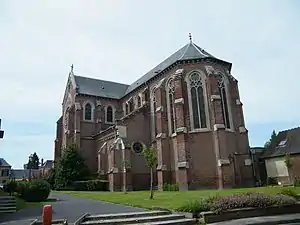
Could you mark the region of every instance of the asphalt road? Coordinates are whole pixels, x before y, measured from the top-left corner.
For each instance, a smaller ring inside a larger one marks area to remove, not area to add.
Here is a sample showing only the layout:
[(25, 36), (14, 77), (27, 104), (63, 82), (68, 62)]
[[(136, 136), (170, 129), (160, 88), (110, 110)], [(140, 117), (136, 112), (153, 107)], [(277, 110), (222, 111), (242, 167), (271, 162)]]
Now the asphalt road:
[[(144, 209), (137, 208), (126, 206), (108, 203), (100, 201), (92, 200), (81, 198), (74, 197), (70, 195), (64, 194), (51, 194), (48, 198), (55, 198), (59, 200), (56, 202), (51, 202), (53, 209), (53, 219), (67, 219), (69, 223), (73, 223), (82, 215), (86, 213), (95, 214), (120, 213), (127, 212), (131, 212), (144, 211)], [(33, 220), (37, 219), (41, 219), (42, 211), (42, 207), (34, 207), (27, 209), (21, 210), (13, 214), (4, 215), (0, 215), (0, 224), (3, 225), (7, 224), (14, 225), (29, 225)]]

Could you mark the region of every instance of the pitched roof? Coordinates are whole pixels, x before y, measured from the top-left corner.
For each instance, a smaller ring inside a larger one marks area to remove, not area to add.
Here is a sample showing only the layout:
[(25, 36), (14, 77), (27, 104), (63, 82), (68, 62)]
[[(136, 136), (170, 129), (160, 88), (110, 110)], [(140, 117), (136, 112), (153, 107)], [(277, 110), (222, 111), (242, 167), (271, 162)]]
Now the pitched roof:
[(120, 99), (124, 94), (129, 85), (114, 82), (85, 77), (75, 75), (74, 77), (77, 88), (78, 93), (83, 94), (102, 97), (110, 98), (115, 99)]
[(87, 77), (75, 76), (75, 82), (78, 89), (78, 93), (96, 96), (116, 99), (120, 99), (148, 81), (170, 66), (179, 61), (194, 59), (198, 59), (211, 58), (220, 60), (208, 53), (192, 42), (190, 42), (184, 46), (163, 61), (140, 78), (134, 82), (130, 85), (101, 80), (96, 79)]
[(264, 158), (269, 158), (283, 156), (287, 154), (300, 154), (300, 127), (282, 131), (278, 133), (277, 138), (277, 143), (278, 143), (275, 148), (271, 148), (264, 151), (261, 157)]
[(44, 168), (53, 168), (53, 160), (46, 160), (46, 162), (41, 166)]
[(0, 166), (3, 167), (10, 167), (11, 165), (7, 163), (5, 159), (1, 158), (0, 159)]

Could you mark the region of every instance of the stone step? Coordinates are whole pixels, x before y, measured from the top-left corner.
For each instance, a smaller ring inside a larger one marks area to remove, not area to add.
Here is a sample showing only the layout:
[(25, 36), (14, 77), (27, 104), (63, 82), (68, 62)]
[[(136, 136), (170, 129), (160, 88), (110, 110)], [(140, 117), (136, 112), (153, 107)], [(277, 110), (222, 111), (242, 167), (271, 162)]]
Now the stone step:
[(122, 213), (108, 214), (90, 215), (85, 217), (85, 221), (94, 220), (104, 220), (115, 219), (128, 218), (145, 217), (154, 216), (167, 215), (172, 213), (168, 211), (145, 211), (143, 212), (136, 212)]
[(96, 220), (84, 221), (80, 224), (85, 225), (86, 225), (109, 224), (139, 224), (157, 222), (169, 221), (176, 220), (180, 220), (185, 219), (185, 215), (169, 214), (168, 215), (150, 216), (146, 217), (142, 217), (122, 218), (114, 219), (100, 220)]
[(13, 210), (17, 209), (16, 208), (16, 206), (9, 206), (7, 207), (0, 207), (0, 211)]
[(15, 213), (16, 212), (16, 208), (14, 209), (0, 210), (0, 214), (9, 213)]
[(15, 200), (15, 196), (0, 196), (0, 201), (3, 200)]
[(196, 225), (197, 223), (197, 221), (193, 219), (189, 219), (183, 218), (185, 219), (171, 220), (165, 221), (151, 222), (135, 224), (130, 224), (133, 225)]
[(0, 201), (0, 209), (2, 207), (15, 206), (16, 206), (16, 202), (15, 202), (1, 203)]

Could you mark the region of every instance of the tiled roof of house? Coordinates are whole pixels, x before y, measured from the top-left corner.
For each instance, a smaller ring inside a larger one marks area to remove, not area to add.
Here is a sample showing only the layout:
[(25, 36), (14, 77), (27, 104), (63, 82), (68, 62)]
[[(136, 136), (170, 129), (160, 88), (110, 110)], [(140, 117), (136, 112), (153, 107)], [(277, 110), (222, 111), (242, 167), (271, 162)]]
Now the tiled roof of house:
[(0, 159), (0, 166), (5, 167), (10, 167), (11, 165), (7, 163), (5, 159), (1, 158)]
[(53, 160), (46, 160), (44, 164), (41, 166), (44, 168), (50, 168), (48, 169), (53, 168)]
[(283, 156), (287, 154), (300, 154), (300, 127), (299, 127), (291, 129), (282, 131), (278, 133), (277, 138), (277, 143), (276, 147), (268, 149), (264, 151), (261, 157), (264, 158), (269, 158)]
[(194, 59), (198, 59), (211, 58), (220, 60), (208, 53), (192, 42), (190, 42), (181, 48), (163, 61), (144, 75), (130, 85), (101, 80), (96, 79), (87, 77), (75, 76), (75, 82), (77, 87), (78, 93), (83, 94), (116, 99), (120, 99), (148, 81), (170, 66), (179, 61)]

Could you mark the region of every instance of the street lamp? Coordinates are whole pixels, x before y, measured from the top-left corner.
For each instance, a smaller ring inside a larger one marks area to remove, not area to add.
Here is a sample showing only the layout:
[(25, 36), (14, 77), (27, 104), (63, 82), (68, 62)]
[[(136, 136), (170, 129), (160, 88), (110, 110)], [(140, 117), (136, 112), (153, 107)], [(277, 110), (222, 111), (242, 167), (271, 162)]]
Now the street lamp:
[(3, 139), (4, 134), (4, 130), (1, 130), (1, 118), (0, 121), (0, 139)]

